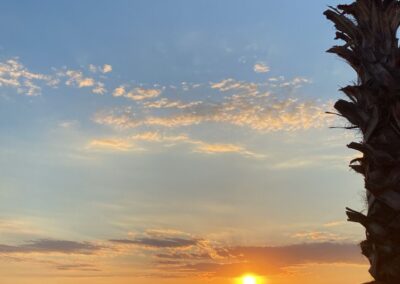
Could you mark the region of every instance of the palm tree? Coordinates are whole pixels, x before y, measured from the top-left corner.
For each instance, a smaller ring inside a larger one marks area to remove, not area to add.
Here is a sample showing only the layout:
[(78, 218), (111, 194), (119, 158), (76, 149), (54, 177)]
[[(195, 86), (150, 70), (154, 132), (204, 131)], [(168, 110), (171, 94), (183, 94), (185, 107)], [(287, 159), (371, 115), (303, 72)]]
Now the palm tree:
[(343, 45), (333, 47), (327, 51), (333, 53), (346, 60), (359, 76), (356, 84), (344, 87), (340, 90), (347, 96), (348, 100), (338, 100), (334, 106), (340, 116), (346, 118), (349, 124), (346, 128), (351, 129), (358, 129), (362, 134), (362, 141), (349, 143), (348, 147), (361, 152), (362, 156), (350, 162), (350, 167), (364, 176), (368, 210), (366, 215), (351, 209), (347, 208), (348, 221), (357, 222), (364, 226), (366, 230), (366, 240), (360, 243), (362, 252), (369, 260), (371, 266), (369, 272), (378, 283), (400, 284), (400, 50), (396, 35), (400, 22), (400, 2), (396, 0), (357, 0), (350, 4), (331, 7), (323, 14), (336, 25), (336, 38), (345, 41)]

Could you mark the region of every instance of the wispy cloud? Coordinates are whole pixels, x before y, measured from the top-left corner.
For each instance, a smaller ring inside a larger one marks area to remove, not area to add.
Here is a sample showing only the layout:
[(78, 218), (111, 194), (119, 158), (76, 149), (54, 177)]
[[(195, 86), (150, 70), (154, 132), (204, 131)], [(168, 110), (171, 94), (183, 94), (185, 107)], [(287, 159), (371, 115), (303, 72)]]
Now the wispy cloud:
[(347, 239), (343, 236), (335, 233), (323, 231), (308, 231), (306, 232), (301, 232), (297, 233), (292, 236), (294, 238), (300, 239), (304, 241), (314, 241), (327, 242), (342, 241)]
[(5, 258), (15, 262), (29, 262), (52, 266), (58, 271), (86, 271), (96, 273), (100, 272), (98, 256), (102, 259), (101, 263), (107, 266), (114, 262), (116, 257), (120, 257), (117, 262), (123, 265), (134, 265), (138, 260), (131, 255), (139, 256), (147, 265), (142, 266), (143, 274), (157, 276), (168, 274), (171, 277), (208, 275), (210, 277), (235, 277), (249, 271), (262, 275), (269, 275), (287, 273), (292, 267), (314, 263), (323, 264), (345, 263), (350, 264), (362, 264), (366, 263), (359, 253), (359, 248), (354, 244), (327, 242), (313, 242), (295, 245), (277, 246), (248, 246), (228, 245), (203, 238), (188, 233), (172, 230), (149, 230), (142, 233), (129, 234), (129, 237), (111, 239), (103, 242), (87, 242), (52, 239), (41, 239), (30, 241), (17, 245), (10, 245), (0, 244), (0, 258)]
[(331, 222), (326, 223), (322, 226), (327, 227), (335, 227), (340, 226), (346, 224), (346, 222), (344, 221), (333, 221)]
[(328, 104), (311, 101), (301, 101), (290, 98), (281, 100), (276, 98), (263, 95), (254, 97), (238, 96), (230, 97), (219, 103), (199, 103), (186, 108), (184, 112), (177, 112), (166, 115), (149, 115), (137, 114), (131, 109), (125, 108), (109, 111), (97, 112), (93, 119), (96, 123), (119, 128), (134, 128), (140, 126), (154, 126), (170, 128), (184, 127), (209, 122), (230, 124), (264, 132), (278, 131), (279, 130), (290, 131), (302, 129), (319, 128), (327, 125), (327, 117), (323, 112), (329, 108)]
[(95, 139), (91, 141), (90, 142), (87, 146), (87, 148), (92, 150), (95, 149), (99, 149), (117, 151), (125, 151), (132, 150), (134, 146), (129, 140), (127, 140), (116, 138), (106, 138), (102, 139)]
[(194, 101), (186, 103), (178, 100), (170, 100), (167, 98), (163, 98), (161, 99), (156, 101), (144, 102), (143, 105), (146, 108), (157, 108), (155, 109), (170, 108), (185, 109), (189, 108), (202, 104), (202, 101)]
[[(260, 83), (240, 81), (230, 78), (209, 84), (209, 88), (204, 90), (208, 92), (216, 91), (227, 94), (212, 102), (192, 97), (188, 101), (174, 100), (167, 97), (162, 97), (156, 101), (150, 100), (161, 96), (166, 87), (154, 88), (138, 88), (128, 91), (126, 86), (122, 85), (114, 89), (113, 97), (125, 97), (141, 103), (134, 108), (130, 107), (121, 107), (110, 111), (104, 110), (95, 114), (93, 119), (96, 123), (119, 128), (133, 128), (141, 126), (147, 126), (163, 128), (171, 128), (188, 127), (206, 123), (212, 123), (229, 124), (244, 127), (263, 132), (268, 132), (282, 130), (291, 131), (301, 129), (317, 128), (326, 125), (328, 120), (324, 113), (326, 109), (330, 108), (329, 102), (324, 103), (310, 99), (297, 99), (289, 96), (294, 90), (312, 81), (302, 77), (296, 77), (290, 80), (286, 80), (280, 76), (276, 81)], [(158, 110), (170, 110), (163, 113)]]
[(112, 71), (113, 70), (112, 66), (108, 64), (104, 64), (101, 71), (103, 72), (101, 73), (108, 73)]
[(73, 70), (66, 70), (65, 73), (60, 73), (59, 72), (60, 76), (66, 75), (67, 79), (65, 83), (68, 86), (76, 86), (80, 88), (86, 87), (90, 87), (94, 85), (94, 79), (89, 77), (85, 77), (81, 71)]
[(268, 275), (285, 273), (289, 267), (311, 263), (328, 263), (332, 264), (336, 263), (363, 264), (365, 263), (362, 257), (360, 256), (358, 247), (353, 244), (327, 243), (311, 243), (309, 244), (303, 244), (278, 247), (236, 247), (223, 249), (221, 253), (230, 258), (231, 262), (209, 264), (205, 263), (186, 265), (186, 268), (190, 268), (198, 272), (205, 272), (212, 273), (217, 276), (226, 276), (231, 277), (240, 275), (242, 273), (250, 270), (259, 275)]
[(79, 242), (63, 240), (45, 239), (40, 239), (32, 241), (19, 245), (10, 245), (0, 244), (0, 254), (9, 254), (20, 253), (24, 254), (35, 253), (39, 253), (46, 254), (51, 253), (74, 254), (84, 254), (82, 255), (92, 254), (102, 249), (102, 247), (98, 245), (87, 242)]
[(105, 94), (107, 90), (106, 90), (104, 82), (98, 80), (92, 77), (86, 76), (82, 70), (76, 70), (63, 68), (62, 70), (57, 71), (56, 75), (60, 80), (65, 78), (65, 85), (70, 87), (85, 88), (91, 88), (93, 94)]
[(246, 149), (245, 147), (239, 145), (231, 144), (205, 143), (207, 142), (199, 141), (195, 141), (191, 140), (190, 143), (195, 145), (195, 147), (194, 151), (197, 152), (207, 154), (215, 154), (232, 153), (236, 153), (245, 156), (253, 158), (263, 158), (264, 156), (265, 155), (255, 153)]
[(258, 84), (253, 82), (238, 81), (234, 79), (230, 78), (214, 83), (210, 83), (211, 90), (212, 89), (216, 89), (220, 91), (225, 92), (234, 90), (238, 91), (239, 90), (251, 92), (256, 92), (258, 88)]
[(0, 62), (0, 86), (14, 88), (16, 89), (18, 93), (23, 94), (30, 96), (35, 96), (40, 95), (42, 89), (40, 85), (41, 83), (50, 86), (55, 86), (58, 82), (57, 78), (53, 77), (53, 76), (32, 72), (25, 67), (19, 60), (18, 58), (13, 58), (15, 59), (10, 59), (4, 62)]
[(94, 94), (98, 94), (102, 95), (106, 93), (107, 91), (105, 87), (105, 84), (101, 82), (96, 82), (92, 90), (92, 91)]
[(59, 127), (67, 129), (68, 127), (68, 129), (73, 128), (79, 125), (79, 121), (77, 120), (63, 120), (65, 121), (60, 121), (58, 124)]
[(172, 135), (168, 135), (162, 134), (159, 132), (153, 132), (150, 131), (146, 132), (142, 132), (133, 135), (129, 138), (135, 141), (156, 142), (168, 142), (166, 143), (175, 142), (187, 142), (191, 140), (186, 134)]
[[(230, 153), (237, 154), (253, 158), (261, 158), (265, 156), (250, 151), (243, 146), (227, 143), (208, 143), (204, 141), (190, 138), (187, 134), (170, 135), (160, 134), (162, 133), (149, 131), (139, 133), (123, 138), (112, 138), (94, 139), (89, 142), (87, 148), (90, 149), (101, 149), (119, 151), (125, 151), (141, 149), (146, 149), (146, 146), (152, 146), (148, 143), (152, 144), (157, 143), (171, 147), (179, 144), (183, 144), (191, 146), (193, 152), (205, 154), (219, 154)], [(138, 143), (141, 143), (140, 148), (134, 146)]]
[[(277, 131), (293, 131), (326, 126), (329, 120), (323, 111), (330, 108), (330, 103), (309, 99), (295, 99), (292, 91), (306, 84), (310, 84), (311, 80), (301, 77), (295, 77), (288, 80), (281, 76), (262, 82), (249, 82), (229, 78), (207, 84), (182, 82), (179, 87), (169, 88), (156, 84), (145, 87), (141, 84), (136, 87), (129, 84), (118, 84), (110, 95), (114, 97), (124, 97), (134, 102), (120, 103), (118, 107), (100, 110), (93, 115), (93, 121), (98, 124), (112, 127), (116, 131), (123, 129), (149, 129), (171, 133), (178, 129), (187, 128), (192, 130), (197, 126), (208, 124), (223, 127), (227, 125), (238, 126), (243, 129), (250, 129), (256, 132), (265, 133)], [(103, 80), (107, 77), (103, 74), (112, 72), (112, 66), (108, 64), (100, 65), (89, 64), (88, 68), (72, 69), (65, 67), (53, 70), (51, 75), (37, 74), (29, 71), (16, 59), (0, 64), (0, 84), (13, 87), (20, 91), (26, 88), (28, 95), (38, 94), (41, 88), (33, 83), (37, 81), (50, 86), (58, 86), (63, 84), (68, 87), (90, 89), (92, 93), (105, 95), (107, 91)], [(213, 154), (236, 153), (244, 156), (256, 158), (264, 156), (249, 150), (244, 144), (230, 141), (220, 142), (209, 142), (204, 139), (196, 139), (187, 137), (172, 141), (174, 134), (163, 134), (161, 138), (153, 133), (152, 138), (162, 145), (188, 144), (193, 152), (204, 154)], [(90, 150), (115, 151), (124, 151), (141, 150), (144, 148), (136, 146), (138, 141), (142, 143), (149, 142), (134, 136), (122, 136), (117, 134), (90, 140), (86, 148)], [(198, 89), (198, 94), (205, 93), (216, 94), (213, 99), (206, 98), (202, 95), (193, 95), (180, 98), (175, 94), (168, 93), (179, 89), (188, 91)], [(303, 166), (307, 161), (287, 161), (275, 167), (280, 168)]]
[(128, 239), (116, 239), (110, 240), (110, 242), (119, 244), (130, 245), (134, 245), (143, 247), (158, 248), (186, 248), (197, 244), (197, 240), (192, 239), (188, 239), (173, 237), (156, 238), (148, 237), (142, 237), (144, 238)]
[(182, 272), (188, 274), (206, 275), (218, 277), (236, 277), (250, 271), (256, 274), (266, 276), (289, 273), (289, 268), (294, 266), (310, 264), (312, 263), (325, 264), (345, 263), (352, 264), (366, 264), (360, 255), (357, 246), (353, 244), (325, 243), (312, 243), (308, 244), (293, 245), (278, 247), (242, 247), (220, 248), (217, 250), (222, 258), (219, 260), (211, 258), (207, 253), (201, 254), (178, 254), (174, 253), (157, 255), (158, 258), (166, 259), (167, 258), (176, 260), (168, 266), (165, 262), (161, 268), (167, 271), (173, 270), (176, 273)]
[(158, 97), (162, 92), (162, 90), (160, 89), (149, 88), (149, 89), (139, 87), (137, 88), (132, 89), (131, 91), (127, 91), (125, 86), (119, 86), (118, 88), (114, 89), (113, 94), (114, 97), (123, 97), (136, 101), (140, 101), (144, 100)]
[(55, 266), (57, 270), (64, 271), (80, 271), (93, 272), (97, 272), (102, 271), (93, 264), (83, 263), (74, 263), (72, 264), (58, 264)]
[[(63, 81), (67, 87), (86, 88), (91, 88), (93, 93), (98, 94), (105, 94), (106, 92), (105, 83), (98, 78), (85, 75), (83, 70), (76, 70), (65, 67), (61, 68), (62, 69), (53, 68), (46, 74), (34, 72), (30, 70), (21, 63), (18, 57), (1, 62), (0, 63), (0, 87), (6, 87), (15, 89), (18, 93), (30, 96), (34, 96), (41, 95), (43, 87), (47, 87), (58, 88)], [(89, 67), (89, 71), (96, 72), (98, 71), (103, 74), (111, 72), (113, 66), (106, 64), (101, 67), (97, 67), (91, 64)]]
[(270, 71), (270, 68), (263, 62), (259, 62), (255, 64), (253, 68), (254, 72), (259, 73), (266, 73)]
[(151, 272), (155, 275), (168, 273), (172, 277), (176, 276), (203, 275), (218, 277), (236, 277), (250, 271), (259, 275), (268, 275), (288, 273), (291, 267), (315, 263), (324, 264), (346, 263), (351, 264), (366, 264), (360, 253), (357, 245), (333, 242), (313, 242), (309, 243), (274, 247), (270, 246), (226, 246), (204, 239), (188, 235), (183, 237), (178, 235), (171, 235), (167, 233), (151, 236), (141, 236), (131, 239), (110, 240), (112, 243), (123, 246), (132, 246), (154, 259), (155, 268), (159, 270)]
[(104, 74), (109, 73), (113, 70), (112, 66), (108, 64), (104, 64), (103, 66), (97, 66), (93, 64), (90, 64), (89, 67), (90, 72), (95, 73), (99, 72)]
[(0, 231), (1, 231), (3, 235), (19, 235), (17, 236), (26, 235), (38, 235), (43, 232), (42, 231), (32, 220), (25, 218), (21, 218), (7, 219), (0, 218)]

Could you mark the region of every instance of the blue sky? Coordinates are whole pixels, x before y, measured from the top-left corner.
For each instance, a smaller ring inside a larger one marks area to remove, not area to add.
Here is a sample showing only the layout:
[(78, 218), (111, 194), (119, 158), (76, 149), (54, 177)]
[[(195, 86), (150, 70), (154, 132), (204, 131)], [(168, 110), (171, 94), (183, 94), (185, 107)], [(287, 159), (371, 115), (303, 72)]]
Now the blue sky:
[[(148, 283), (175, 269), (170, 277), (195, 283), (203, 273), (219, 275), (211, 267), (209, 271), (195, 270), (183, 276), (180, 268), (203, 263), (205, 268), (234, 262), (220, 252), (236, 248), (240, 251), (254, 246), (262, 254), (270, 246), (285, 246), (310, 244), (304, 248), (312, 259), (323, 267), (333, 259), (346, 264), (335, 269), (357, 272), (364, 262), (346, 254), (316, 258), (312, 251), (354, 244), (362, 238), (362, 230), (344, 222), (344, 206), (362, 208), (362, 180), (347, 169), (346, 163), (355, 155), (344, 146), (354, 135), (327, 127), (344, 123), (324, 114), (339, 95), (336, 89), (356, 78), (350, 69), (340, 60), (324, 52), (333, 44), (334, 28), (321, 15), (328, 5), (337, 5), (339, 1), (182, 1), (88, 1), (2, 1), (0, 17), (0, 126), (4, 134), (0, 142), (0, 231), (0, 261), (7, 263), (5, 283), (25, 283), (17, 272), (25, 265), (37, 265), (42, 276), (29, 276), (38, 283), (47, 277), (63, 277), (61, 282), (88, 274), (96, 278), (97, 283)], [(290, 283), (281, 269), (297, 265), (310, 269), (302, 259), (275, 267), (271, 283)], [(211, 281), (231, 283), (229, 279), (245, 271), (238, 270)], [(171, 266), (161, 261), (162, 255), (183, 257)], [(101, 277), (112, 273), (125, 278), (109, 282)], [(311, 274), (301, 274), (306, 282), (322, 273), (313, 270)], [(353, 283), (355, 278), (343, 278), (341, 283)], [(268, 277), (268, 272), (261, 269), (258, 273)], [(20, 259), (19, 263), (6, 261), (11, 258)], [(192, 258), (188, 258), (182, 251), (190, 251)], [(96, 261), (87, 255), (101, 257)]]

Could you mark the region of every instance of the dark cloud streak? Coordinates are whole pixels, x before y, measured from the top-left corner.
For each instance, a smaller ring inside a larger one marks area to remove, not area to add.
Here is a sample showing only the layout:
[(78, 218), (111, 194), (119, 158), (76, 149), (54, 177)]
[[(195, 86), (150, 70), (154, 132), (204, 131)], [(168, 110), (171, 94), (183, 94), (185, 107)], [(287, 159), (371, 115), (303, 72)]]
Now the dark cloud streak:
[(19, 245), (10, 245), (0, 244), (0, 254), (30, 253), (52, 253), (75, 254), (86, 254), (84, 255), (92, 254), (102, 249), (103, 247), (87, 242), (78, 242), (65, 240), (43, 239), (31, 241), (25, 244)]
[(131, 240), (127, 239), (116, 239), (110, 240), (110, 242), (128, 245), (134, 245), (146, 247), (159, 248), (183, 248), (197, 245), (198, 241), (194, 239), (189, 239), (169, 237), (160, 238), (142, 237), (144, 238), (139, 238)]
[[(204, 274), (225, 277), (236, 277), (246, 272), (251, 271), (260, 275), (269, 275), (285, 273), (289, 267), (293, 267), (310, 264), (331, 264), (340, 263), (358, 265), (366, 263), (365, 259), (361, 256), (359, 247), (355, 244), (335, 243), (309, 243), (276, 247), (235, 247), (215, 248), (218, 258), (197, 258), (195, 254), (185, 253), (180, 254), (175, 252), (165, 253), (160, 253), (155, 255), (158, 259), (158, 263), (163, 265), (160, 269), (173, 270), (177, 273), (198, 274)], [(171, 264), (168, 268), (168, 260), (171, 260)], [(176, 265), (178, 261), (182, 265)]]

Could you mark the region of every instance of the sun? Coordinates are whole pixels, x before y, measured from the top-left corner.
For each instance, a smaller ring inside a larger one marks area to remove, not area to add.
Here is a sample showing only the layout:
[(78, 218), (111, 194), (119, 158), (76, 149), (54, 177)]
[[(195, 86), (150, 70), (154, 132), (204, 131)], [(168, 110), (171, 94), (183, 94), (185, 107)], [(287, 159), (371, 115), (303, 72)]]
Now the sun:
[(255, 277), (251, 275), (246, 275), (244, 276), (243, 276), (242, 280), (242, 284), (257, 284), (257, 280), (256, 277)]

